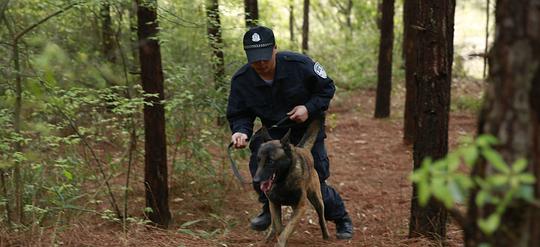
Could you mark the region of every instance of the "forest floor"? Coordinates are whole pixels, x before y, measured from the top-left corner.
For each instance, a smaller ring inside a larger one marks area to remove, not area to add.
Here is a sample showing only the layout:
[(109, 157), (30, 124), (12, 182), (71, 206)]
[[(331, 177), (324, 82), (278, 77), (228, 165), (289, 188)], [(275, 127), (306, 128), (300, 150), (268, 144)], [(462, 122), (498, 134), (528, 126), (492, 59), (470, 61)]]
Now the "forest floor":
[[(341, 91), (334, 97), (327, 120), (327, 138), (326, 143), (330, 159), (331, 175), (328, 181), (342, 196), (355, 228), (354, 237), (350, 240), (339, 240), (335, 238), (335, 226), (332, 222), (328, 224), (331, 235), (330, 240), (322, 240), (315, 211), (310, 209), (289, 240), (289, 246), (429, 246), (433, 244), (424, 239), (407, 239), (411, 191), (411, 183), (408, 178), (413, 167), (412, 154), (412, 147), (404, 144), (402, 138), (404, 89), (398, 86), (393, 89), (391, 115), (388, 119), (373, 119), (375, 90)], [(204, 223), (193, 221), (191, 226), (183, 222), (177, 222), (183, 228), (198, 227), (190, 235), (188, 231), (150, 229), (142, 224), (132, 224), (124, 230), (120, 224), (94, 217), (87, 217), (80, 221), (69, 219), (73, 223), (69, 228), (40, 231), (38, 236), (18, 238), (12, 235), (5, 243), (1, 238), (6, 233), (0, 234), (0, 245), (59, 246), (221, 246), (225, 247), (242, 246), (274, 246), (264, 243), (265, 233), (253, 231), (249, 227), (249, 219), (259, 212), (260, 206), (253, 191), (249, 188), (243, 189), (231, 177), (221, 211), (223, 215), (221, 229), (218, 234), (211, 234), (216, 225), (210, 227)], [(476, 116), (473, 111), (455, 110), (450, 113), (449, 134), (450, 149), (456, 147), (461, 137), (474, 134), (476, 126)], [(196, 219), (200, 212), (211, 213), (210, 209), (204, 207), (195, 199), (190, 199), (188, 195), (179, 200), (177, 195), (171, 195), (171, 212), (191, 212), (183, 215)], [(459, 101), (456, 97), (480, 97), (482, 89), (481, 84), (474, 82), (460, 82), (452, 84), (453, 101)], [(448, 246), (461, 246), (461, 232), (454, 224), (450, 224), (447, 232), (448, 238)], [(144, 204), (143, 194), (140, 190), (136, 204)], [(245, 177), (248, 177), (247, 168), (241, 165)], [(285, 223), (290, 215), (290, 209), (285, 212)], [(201, 237), (201, 233), (209, 233), (209, 237)], [(189, 217), (174, 217), (184, 220)], [(174, 184), (172, 190), (170, 194), (174, 194)]]
[[(403, 144), (403, 105), (399, 101), (405, 97), (398, 94), (392, 96), (398, 103), (393, 103), (391, 117), (387, 119), (373, 119), (375, 91), (365, 90), (336, 95), (329, 112), (331, 116), (327, 122), (328, 129), (326, 142), (330, 159), (331, 175), (328, 181), (343, 197), (348, 211), (353, 220), (355, 231), (353, 239), (347, 241), (335, 239), (335, 226), (332, 222), (328, 224), (331, 235), (331, 239), (323, 242), (317, 222), (317, 216), (314, 210), (310, 210), (289, 240), (289, 246), (430, 246), (429, 241), (421, 239), (407, 239), (412, 187), (408, 178), (413, 167), (412, 154), (412, 146)], [(231, 208), (231, 212), (244, 221), (222, 239), (223, 246), (273, 246), (273, 244), (264, 244), (264, 233), (259, 233), (249, 229), (248, 222), (250, 217), (257, 214), (259, 207), (252, 192), (238, 191), (235, 198), (241, 205), (236, 205), (237, 209)], [(461, 137), (475, 133), (476, 117), (473, 113), (453, 112), (450, 114), (449, 133), (450, 148), (456, 147)], [(451, 223), (447, 232), (449, 246), (459, 246), (462, 238), (460, 230)], [(463, 91), (457, 88), (453, 91)], [(471, 90), (470, 86), (465, 90)]]

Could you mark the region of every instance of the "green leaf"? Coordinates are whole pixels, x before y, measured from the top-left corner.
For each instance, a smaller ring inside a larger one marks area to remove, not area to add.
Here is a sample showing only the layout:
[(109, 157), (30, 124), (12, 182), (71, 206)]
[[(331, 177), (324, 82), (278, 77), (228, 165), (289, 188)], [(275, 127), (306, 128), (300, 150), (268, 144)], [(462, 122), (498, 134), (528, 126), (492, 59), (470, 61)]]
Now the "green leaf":
[(182, 229), (178, 229), (178, 232), (194, 236), (196, 235), (196, 233), (189, 229), (185, 229), (181, 228)]
[(500, 215), (496, 214), (492, 214), (486, 219), (479, 219), (478, 221), (478, 225), (483, 232), (488, 235), (490, 235), (499, 227), (500, 221)]
[(421, 182), (417, 184), (418, 188), (418, 197), (419, 203), (421, 206), (425, 206), (427, 203), (430, 197), (431, 193), (428, 185), (427, 182)]
[(466, 164), (470, 167), (472, 167), (475, 163), (477, 161), (479, 152), (476, 146), (472, 146), (462, 149), (462, 152), (463, 158)]
[(483, 155), (486, 159), (494, 168), (503, 173), (508, 173), (510, 172), (510, 168), (508, 166), (505, 162), (500, 154), (493, 150), (488, 148), (485, 148), (481, 151)]
[(490, 197), (490, 196), (486, 191), (482, 190), (480, 190), (476, 195), (475, 202), (478, 207), (483, 207), (488, 201)]
[(534, 184), (536, 180), (534, 175), (530, 173), (523, 173), (525, 174), (520, 174), (518, 177), (519, 181), (524, 184)]
[(512, 166), (512, 171), (515, 173), (520, 173), (526, 169), (527, 167), (527, 160), (522, 158), (517, 160), (516, 160)]
[(448, 167), (448, 160), (446, 159), (439, 159), (432, 163), (431, 166), (432, 170), (433, 170), (438, 173), (446, 172), (446, 171)]
[(520, 187), (517, 192), (517, 194), (516, 196), (526, 201), (531, 203), (534, 202), (535, 198), (534, 197), (534, 190), (532, 186), (520, 186)]
[(63, 170), (63, 174), (69, 181), (73, 180), (73, 174), (67, 170)]
[(464, 203), (464, 194), (461, 189), (457, 182), (453, 181), (449, 181), (448, 186), (448, 187), (453, 199), (458, 203)]
[(485, 135), (481, 135), (477, 138), (476, 143), (479, 146), (484, 148), (489, 147), (493, 145), (498, 144), (498, 142), (497, 138), (492, 135), (484, 134)]
[(451, 172), (456, 171), (458, 168), (460, 164), (460, 160), (458, 155), (455, 153), (451, 153), (447, 156), (446, 160), (447, 158), (448, 171)]
[(196, 220), (188, 221), (182, 224), (181, 227), (181, 228), (185, 228), (189, 226), (197, 223), (201, 221), (202, 221), (202, 219), (198, 219)]
[(488, 177), (487, 178), (487, 182), (496, 187), (506, 185), (509, 181), (509, 177), (506, 175), (495, 174)]
[(23, 153), (21, 152), (16, 152), (14, 153), (13, 153), (12, 157), (15, 162), (15, 163), (19, 164), (25, 161), (27, 161), (27, 159)]
[(6, 161), (4, 160), (0, 160), (0, 169), (8, 169), (14, 166), (15, 164), (16, 163)]
[(42, 91), (41, 86), (39, 82), (34, 80), (29, 80), (26, 86), (26, 87), (30, 93), (31, 91), (31, 93), (39, 98), (43, 93), (43, 89)]
[(427, 157), (423, 159), (420, 167), (423, 170), (428, 171), (430, 166), (431, 166), (432, 162), (432, 158), (431, 157)]
[(466, 191), (467, 191), (474, 186), (474, 184), (470, 176), (460, 174), (456, 174), (454, 177), (454, 179), (458, 184), (460, 187)]
[(433, 195), (438, 199), (444, 203), (447, 208), (448, 208), (452, 207), (453, 203), (453, 199), (449, 190), (446, 186), (443, 178), (434, 178), (432, 181), (432, 187)]
[(48, 69), (46, 69), (44, 73), (44, 81), (48, 83), (49, 85), (53, 85), (56, 86), (58, 84), (56, 79), (52, 70)]
[(409, 178), (410, 178), (411, 181), (417, 183), (421, 181), (426, 179), (425, 173), (420, 170), (419, 170), (412, 172)]
[(476, 176), (474, 178), (475, 183), (478, 184), (479, 187), (484, 190), (489, 190), (491, 187), (492, 186), (483, 179), (483, 178)]

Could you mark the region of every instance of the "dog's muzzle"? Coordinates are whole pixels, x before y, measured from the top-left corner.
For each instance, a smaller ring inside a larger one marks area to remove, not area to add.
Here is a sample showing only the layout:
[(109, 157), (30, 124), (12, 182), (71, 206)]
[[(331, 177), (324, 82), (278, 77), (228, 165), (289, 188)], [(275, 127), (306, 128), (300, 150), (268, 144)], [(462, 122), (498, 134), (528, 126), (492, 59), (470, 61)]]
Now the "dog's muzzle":
[(270, 179), (263, 181), (260, 184), (260, 189), (265, 193), (267, 193), (271, 188), (275, 179), (276, 175), (277, 174), (273, 173)]

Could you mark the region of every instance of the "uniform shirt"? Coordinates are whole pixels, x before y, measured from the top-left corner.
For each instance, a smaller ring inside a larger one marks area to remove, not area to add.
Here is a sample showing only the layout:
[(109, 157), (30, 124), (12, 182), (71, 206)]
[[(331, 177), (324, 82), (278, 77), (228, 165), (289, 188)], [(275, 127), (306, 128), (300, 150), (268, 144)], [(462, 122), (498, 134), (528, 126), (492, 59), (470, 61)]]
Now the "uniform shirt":
[[(273, 82), (268, 84), (247, 64), (240, 68), (232, 77), (231, 86), (227, 109), (227, 117), (232, 133), (241, 132), (251, 137), (255, 118), (259, 117), (263, 125), (269, 127), (285, 117), (287, 112), (291, 111), (296, 106), (304, 104), (308, 111), (309, 118), (322, 115), (328, 108), (335, 91), (333, 80), (329, 78), (320, 64), (316, 63), (310, 58), (301, 54), (290, 52), (277, 52), (276, 57), (276, 69)], [(292, 141), (301, 138), (308, 124), (304, 123), (294, 127), (291, 134)], [(271, 131), (272, 137), (276, 138), (275, 134)], [(324, 130), (321, 130), (320, 135), (324, 135)]]

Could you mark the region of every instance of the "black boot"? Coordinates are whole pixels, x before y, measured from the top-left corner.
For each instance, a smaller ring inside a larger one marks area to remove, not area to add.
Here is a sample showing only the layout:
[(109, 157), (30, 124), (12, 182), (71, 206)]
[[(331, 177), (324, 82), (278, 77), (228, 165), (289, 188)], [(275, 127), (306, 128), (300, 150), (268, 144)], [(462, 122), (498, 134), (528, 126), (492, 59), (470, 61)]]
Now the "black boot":
[(264, 204), (262, 211), (259, 215), (255, 217), (250, 220), (250, 227), (254, 230), (259, 231), (263, 231), (267, 229), (270, 225), (271, 223), (271, 216), (268, 204)]
[(351, 239), (353, 234), (353, 226), (352, 221), (348, 214), (343, 217), (339, 219), (334, 221), (336, 225), (336, 237), (339, 239)]

